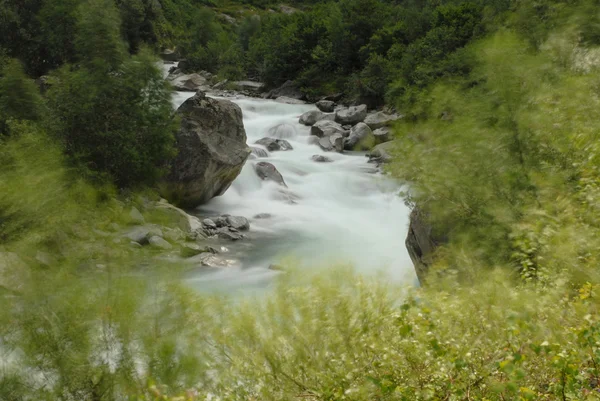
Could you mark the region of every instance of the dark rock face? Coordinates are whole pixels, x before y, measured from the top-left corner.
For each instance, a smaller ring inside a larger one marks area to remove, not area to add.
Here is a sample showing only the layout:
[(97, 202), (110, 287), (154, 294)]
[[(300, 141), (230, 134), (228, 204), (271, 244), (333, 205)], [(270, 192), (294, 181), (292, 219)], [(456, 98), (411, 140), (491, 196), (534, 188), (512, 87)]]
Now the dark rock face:
[(287, 81), (280, 87), (276, 89), (271, 90), (266, 96), (266, 98), (271, 99), (275, 99), (281, 97), (285, 97), (294, 99), (305, 100), (305, 97), (296, 84), (292, 81)]
[(425, 282), (427, 273), (433, 261), (433, 256), (437, 247), (446, 242), (448, 238), (434, 235), (433, 230), (427, 219), (427, 215), (420, 208), (416, 207), (412, 212), (410, 218), (410, 225), (408, 234), (405, 243), (410, 256), (414, 264), (417, 275), (422, 285)]
[(267, 138), (263, 138), (255, 142), (255, 144), (261, 145), (265, 147), (268, 151), (272, 152), (279, 151), (286, 151), (293, 150), (292, 145), (288, 141), (281, 139)]
[(241, 171), (251, 151), (246, 144), (247, 139), (243, 124), (241, 108), (230, 101), (206, 98), (201, 92), (186, 101), (176, 112), (181, 119), (181, 126), (175, 137), (178, 154), (170, 163), (170, 172), (164, 179), (160, 188), (163, 196), (172, 202), (183, 207), (193, 208), (208, 201), (213, 197), (222, 195)]
[(273, 164), (266, 162), (260, 162), (255, 165), (255, 170), (257, 174), (262, 180), (267, 181), (273, 181), (287, 188), (287, 186), (282, 176)]

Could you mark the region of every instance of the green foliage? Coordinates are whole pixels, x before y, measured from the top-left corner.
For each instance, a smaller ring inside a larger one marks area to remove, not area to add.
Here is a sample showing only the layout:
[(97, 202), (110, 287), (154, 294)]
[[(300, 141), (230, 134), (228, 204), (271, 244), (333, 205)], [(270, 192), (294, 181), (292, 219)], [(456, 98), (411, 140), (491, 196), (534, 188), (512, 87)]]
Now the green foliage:
[(40, 119), (42, 115), (42, 99), (35, 84), (24, 73), (21, 63), (15, 59), (7, 63), (3, 70), (0, 79), (0, 135), (7, 135), (10, 133), (9, 126), (9, 120), (22, 120), (35, 121)]
[(98, 178), (107, 178), (122, 187), (151, 183), (159, 177), (166, 162), (172, 155), (172, 148), (174, 124), (172, 108), (170, 101), (170, 91), (155, 63), (153, 56), (148, 51), (142, 51), (139, 55), (129, 58), (125, 56), (123, 43), (118, 35), (119, 20), (114, 7), (109, 0), (91, 0), (81, 12), (80, 30), (77, 41), (83, 63), (78, 69), (66, 66), (56, 74), (56, 83), (47, 94), (50, 108), (50, 126), (52, 134), (62, 142), (66, 152), (74, 163)]

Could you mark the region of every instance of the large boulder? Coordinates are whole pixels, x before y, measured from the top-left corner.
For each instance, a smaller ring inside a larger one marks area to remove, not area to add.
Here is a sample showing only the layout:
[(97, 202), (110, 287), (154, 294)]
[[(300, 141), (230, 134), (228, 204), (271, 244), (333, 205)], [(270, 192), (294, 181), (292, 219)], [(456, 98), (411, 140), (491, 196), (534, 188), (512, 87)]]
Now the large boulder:
[(321, 138), (333, 135), (335, 134), (339, 134), (345, 137), (348, 133), (341, 125), (335, 122), (327, 120), (321, 120), (314, 124), (311, 128), (311, 135)]
[(380, 111), (367, 115), (364, 121), (372, 130), (375, 130), (390, 125), (394, 122), (402, 118), (402, 116), (395, 114), (388, 114), (384, 112)]
[(272, 181), (277, 183), (287, 188), (287, 186), (282, 176), (273, 164), (266, 162), (260, 162), (255, 165), (255, 171), (261, 180), (266, 181)]
[(246, 144), (247, 138), (242, 119), (242, 112), (239, 106), (229, 101), (207, 98), (203, 93), (199, 93), (184, 102), (177, 112), (181, 120), (181, 126), (175, 137), (178, 154), (170, 163), (170, 172), (164, 179), (161, 186), (162, 196), (179, 206), (193, 208), (204, 203), (216, 196), (222, 195), (241, 171), (251, 151)]
[(178, 91), (190, 91), (195, 92), (201, 89), (205, 90), (209, 89), (208, 83), (206, 78), (196, 73), (191, 74), (183, 75), (178, 76), (171, 81), (172, 86)]
[(359, 123), (351, 129), (349, 137), (345, 140), (344, 147), (345, 150), (357, 150), (355, 151), (370, 150), (375, 144), (375, 139), (372, 131), (367, 124), (363, 123)]
[(316, 103), (316, 107), (321, 111), (326, 113), (330, 113), (334, 112), (335, 108), (335, 102), (330, 100), (321, 100)]
[(271, 99), (275, 99), (281, 97), (291, 98), (293, 99), (306, 100), (304, 95), (296, 84), (292, 81), (286, 81), (281, 87), (274, 89), (267, 93), (266, 98)]
[(352, 106), (348, 108), (337, 110), (335, 117), (335, 121), (343, 125), (355, 125), (359, 123), (364, 121), (367, 116), (367, 106), (363, 104), (358, 106)]
[(335, 151), (339, 153), (343, 152), (344, 148), (344, 138), (341, 134), (337, 133), (332, 135), (331, 135), (320, 138), (318, 144), (322, 150), (329, 152), (331, 151)]
[(405, 243), (410, 256), (414, 264), (417, 276), (422, 285), (425, 281), (427, 272), (433, 261), (435, 250), (442, 244), (447, 242), (447, 237), (434, 233), (433, 227), (429, 224), (427, 214), (417, 207), (412, 212), (410, 216), (410, 222), (409, 231)]
[(318, 110), (314, 110), (307, 112), (300, 116), (299, 123), (308, 126), (312, 126), (319, 121), (333, 121), (335, 117), (334, 113), (328, 114), (329, 113), (324, 113)]

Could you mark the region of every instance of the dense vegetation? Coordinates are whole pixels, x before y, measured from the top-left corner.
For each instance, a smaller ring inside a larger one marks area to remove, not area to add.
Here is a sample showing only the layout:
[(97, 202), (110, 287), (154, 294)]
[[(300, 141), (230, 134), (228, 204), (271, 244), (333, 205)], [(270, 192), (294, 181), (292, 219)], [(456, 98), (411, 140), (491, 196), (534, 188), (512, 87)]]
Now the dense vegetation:
[[(596, 0), (452, 1), (390, 1), (356, 0), (291, 2), (302, 11), (290, 15), (268, 12), (279, 4), (268, 1), (218, 1), (6, 0), (0, 5), (0, 399), (14, 400), (207, 400), (599, 400), (600, 339), (598, 285), (600, 167), (598, 138), (600, 115), (600, 16)], [(256, 77), (274, 86), (293, 78), (312, 96), (344, 91), (347, 98), (395, 106), (408, 117), (395, 127), (397, 161), (388, 166), (392, 175), (411, 184), (410, 202), (422, 208), (435, 229), (449, 240), (438, 250), (425, 289), (401, 289), (356, 276), (343, 267), (306, 279), (306, 272), (284, 274), (276, 290), (257, 299), (235, 301), (197, 294), (179, 285), (179, 268), (157, 266), (152, 254), (113, 242), (102, 233), (114, 224), (128, 225), (123, 199), (113, 188), (150, 184), (160, 175), (163, 160), (171, 155), (173, 123), (169, 94), (150, 53), (163, 47), (177, 47), (193, 69), (206, 69), (228, 78)], [(32, 79), (46, 73), (42, 95)], [(235, 15), (237, 24), (229, 24), (220, 14)]]

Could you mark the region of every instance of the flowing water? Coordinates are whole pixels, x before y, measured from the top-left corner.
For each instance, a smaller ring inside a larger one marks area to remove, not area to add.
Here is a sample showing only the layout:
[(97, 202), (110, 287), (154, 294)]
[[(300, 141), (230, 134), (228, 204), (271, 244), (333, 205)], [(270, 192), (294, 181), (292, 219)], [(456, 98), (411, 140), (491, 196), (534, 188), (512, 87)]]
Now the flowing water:
[[(264, 137), (273, 136), (268, 132), (275, 127), (286, 124), (282, 131), (294, 149), (290, 151), (270, 153), (268, 157), (248, 161), (240, 175), (226, 193), (195, 211), (196, 216), (204, 217), (227, 214), (247, 217), (251, 222), (251, 230), (246, 239), (237, 243), (227, 244), (231, 258), (239, 261), (230, 267), (211, 271), (197, 271), (188, 279), (191, 285), (200, 289), (215, 289), (227, 291), (254, 289), (268, 285), (279, 272), (268, 269), (271, 264), (291, 265), (304, 269), (326, 268), (333, 265), (350, 264), (362, 273), (382, 273), (386, 279), (410, 283), (417, 282), (413, 266), (404, 244), (408, 227), (409, 210), (398, 195), (400, 188), (398, 183), (378, 172), (374, 165), (368, 164), (364, 153), (326, 153), (310, 141), (310, 128), (298, 124), (298, 118), (303, 112), (316, 109), (314, 105), (289, 105), (261, 99), (239, 98), (230, 100), (241, 106), (249, 146)], [(271, 162), (280, 171), (289, 188), (287, 194), (282, 194), (280, 186), (272, 182), (261, 181), (254, 171), (254, 165), (261, 161)], [(332, 163), (318, 163), (311, 160), (313, 155), (324, 155), (332, 159)], [(193, 93), (180, 93), (173, 98), (177, 107)], [(260, 214), (270, 214), (270, 218), (254, 218)]]

